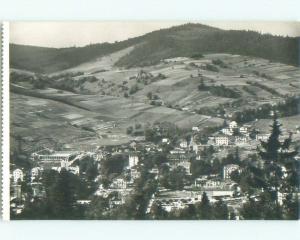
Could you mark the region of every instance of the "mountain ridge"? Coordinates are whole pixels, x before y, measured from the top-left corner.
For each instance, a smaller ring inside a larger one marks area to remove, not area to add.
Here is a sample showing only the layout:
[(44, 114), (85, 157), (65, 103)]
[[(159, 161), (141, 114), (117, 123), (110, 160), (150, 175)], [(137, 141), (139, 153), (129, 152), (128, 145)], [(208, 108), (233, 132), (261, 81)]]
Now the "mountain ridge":
[(53, 48), (14, 44), (10, 44), (11, 57), (10, 62), (11, 67), (42, 73), (50, 73), (70, 68), (85, 62), (92, 61), (97, 58), (105, 56), (128, 47), (134, 46), (134, 50), (122, 57), (116, 62), (116, 66), (129, 68), (132, 67), (138, 67), (156, 64), (163, 59), (172, 57), (187, 56), (189, 57), (195, 54), (214, 53), (218, 53), (222, 52), (226, 53), (258, 57), (291, 65), (298, 65), (299, 39), (295, 37), (290, 37), (274, 36), (270, 34), (262, 34), (253, 31), (239, 30), (224, 30), (201, 24), (196, 24), (191, 23), (164, 29), (157, 30), (144, 35), (113, 43), (100, 43), (92, 44), (82, 47)]

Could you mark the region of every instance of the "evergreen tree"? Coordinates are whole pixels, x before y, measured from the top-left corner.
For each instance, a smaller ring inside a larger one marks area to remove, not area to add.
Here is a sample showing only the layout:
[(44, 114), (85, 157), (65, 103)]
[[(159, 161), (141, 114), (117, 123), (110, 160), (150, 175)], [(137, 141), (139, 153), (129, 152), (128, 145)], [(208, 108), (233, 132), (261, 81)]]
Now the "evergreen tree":
[(262, 218), (261, 215), (262, 214), (260, 205), (257, 204), (253, 199), (249, 199), (247, 203), (244, 204), (240, 212), (242, 217), (245, 219), (250, 220), (257, 220)]
[[(289, 150), (291, 143), (291, 136), (283, 142), (280, 142), (279, 138), (281, 134), (281, 130), (280, 129), (281, 125), (278, 120), (276, 114), (275, 116), (271, 128), (271, 134), (269, 138), (266, 142), (261, 141), (261, 146), (258, 150), (259, 155), (260, 155), (264, 162), (264, 172), (265, 190), (273, 195), (273, 200), (278, 204), (278, 191), (283, 190), (284, 192), (289, 191), (294, 191), (297, 183), (292, 183), (297, 180), (297, 163), (294, 158), (298, 151), (293, 150)], [(283, 176), (287, 173), (288, 177)]]
[(212, 219), (212, 207), (206, 193), (207, 192), (203, 192), (201, 200), (201, 203), (198, 205), (197, 212), (198, 213), (197, 216), (198, 219), (204, 219), (209, 220), (207, 219)]
[(68, 172), (64, 169), (62, 169), (55, 182), (50, 192), (49, 196), (50, 206), (53, 212), (54, 218), (59, 219), (72, 219), (73, 217), (73, 213), (75, 202), (75, 196), (74, 189), (72, 185), (72, 174)]
[(221, 200), (220, 200), (214, 204), (213, 215), (214, 215), (214, 219), (221, 220), (227, 220), (228, 218), (228, 214), (229, 216), (227, 205)]

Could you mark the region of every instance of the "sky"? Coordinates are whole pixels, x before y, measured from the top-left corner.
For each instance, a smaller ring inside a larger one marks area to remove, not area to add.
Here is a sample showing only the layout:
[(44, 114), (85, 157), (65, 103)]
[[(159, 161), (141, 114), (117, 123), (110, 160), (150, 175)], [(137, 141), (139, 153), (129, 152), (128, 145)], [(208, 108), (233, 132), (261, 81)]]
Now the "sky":
[[(84, 46), (92, 43), (96, 43), (120, 41), (145, 34), (152, 31), (166, 28), (187, 23), (187, 21), (117, 21), (104, 21), (100, 22), (10, 22), (10, 42), (12, 43), (37, 46), (61, 48), (61, 47)], [(300, 22), (284, 22), (274, 21), (272, 22), (264, 21), (205, 21), (197, 22), (193, 21), (193, 23), (200, 23), (228, 30), (230, 29), (241, 30), (252, 30), (263, 33), (269, 33), (274, 35), (289, 36), (300, 36)]]

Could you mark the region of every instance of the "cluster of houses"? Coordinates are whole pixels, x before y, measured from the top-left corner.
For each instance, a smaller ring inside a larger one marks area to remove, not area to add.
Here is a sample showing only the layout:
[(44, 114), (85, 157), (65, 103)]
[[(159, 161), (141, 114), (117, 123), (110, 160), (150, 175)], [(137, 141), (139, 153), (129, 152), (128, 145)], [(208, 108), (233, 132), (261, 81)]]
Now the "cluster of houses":
[(218, 146), (226, 146), (234, 144), (235, 145), (242, 145), (247, 144), (250, 139), (249, 134), (250, 126), (246, 125), (239, 127), (236, 121), (233, 121), (228, 124), (228, 127), (221, 129), (221, 133), (217, 134), (217, 135), (210, 138), (210, 142), (215, 145)]
[[(237, 146), (241, 146), (249, 144), (251, 140), (250, 133), (252, 129), (251, 125), (243, 124), (245, 125), (239, 126), (238, 125), (236, 121), (231, 121), (226, 127), (222, 128), (219, 132), (214, 135), (209, 137), (208, 140), (208, 145), (219, 146), (228, 146), (232, 145)], [(270, 134), (260, 134), (256, 132), (255, 131), (255, 136), (251, 136), (254, 137), (256, 141), (260, 141), (261, 140), (265, 141), (269, 138)], [(195, 127), (191, 128), (195, 130)]]
[[(182, 166), (186, 171), (186, 175), (191, 175), (191, 159), (201, 161), (200, 151), (203, 147), (211, 145), (216, 147), (243, 145), (248, 144), (252, 140), (268, 140), (269, 134), (256, 134), (255, 138), (250, 139), (251, 126), (247, 125), (239, 126), (234, 120), (217, 133), (209, 137), (207, 144), (201, 144), (196, 142), (193, 136), (189, 139), (182, 138), (174, 146), (174, 141), (164, 136), (159, 143), (155, 143), (143, 141), (132, 141), (131, 143), (122, 145), (98, 148), (91, 152), (83, 151), (56, 151), (45, 148), (32, 154), (30, 159), (38, 165), (27, 172), (19, 168), (13, 170), (12, 175), (11, 187), (12, 191), (11, 196), (12, 200), (24, 198), (23, 197), (21, 184), (27, 176), (33, 191), (33, 197), (41, 197), (45, 196), (42, 184), (39, 182), (41, 174), (45, 169), (51, 169), (60, 172), (63, 168), (76, 175), (80, 175), (80, 167), (73, 162), (79, 161), (87, 155), (91, 156), (98, 164), (101, 168), (101, 161), (109, 155), (122, 154), (128, 156), (128, 163), (122, 174), (113, 178), (107, 187), (100, 185), (95, 195), (109, 198), (110, 207), (114, 207), (125, 203), (126, 199), (132, 192), (134, 188), (136, 180), (141, 177), (140, 166), (141, 150), (148, 152), (161, 152), (169, 149), (167, 155), (167, 163), (171, 170)], [(166, 197), (161, 197), (159, 192), (152, 197), (148, 210), (151, 209), (151, 204), (158, 203), (167, 211), (184, 208), (188, 205), (201, 201), (201, 195), (205, 191), (212, 202), (220, 198), (233, 198), (234, 194), (240, 190), (237, 184), (231, 180), (231, 174), (236, 171), (241, 172), (240, 166), (233, 164), (228, 164), (223, 167), (223, 172), (217, 175), (201, 176), (197, 177), (192, 186), (184, 186), (195, 190), (185, 190), (181, 192), (189, 192), (186, 196)], [(153, 175), (156, 180), (159, 176), (159, 169), (154, 168), (148, 170)], [(193, 133), (200, 131), (197, 126), (192, 128)], [(15, 205), (16, 212), (20, 211), (20, 205)], [(82, 204), (90, 204), (87, 200), (83, 200)], [(165, 148), (166, 145), (170, 145), (170, 148)]]
[(105, 198), (109, 198), (109, 202), (110, 208), (112, 208), (119, 205), (124, 204), (126, 199), (134, 189), (134, 181), (139, 178), (140, 178), (141, 174), (139, 170), (139, 158), (137, 154), (133, 153), (132, 153), (128, 155), (128, 163), (124, 170), (124, 174), (121, 176), (116, 177), (113, 179), (108, 187), (104, 188), (102, 184), (99, 187), (95, 194), (95, 195), (100, 196)]
[[(11, 209), (15, 214), (19, 214), (23, 211), (24, 207), (24, 204), (22, 203), (25, 199), (25, 197), (22, 190), (22, 184), (25, 180), (26, 175), (24, 170), (17, 168), (12, 173), (11, 179), (12, 178), (10, 191)], [(42, 183), (38, 182), (37, 179), (39, 178), (40, 174), (43, 169), (39, 167), (34, 167), (36, 168), (32, 168), (30, 175), (30, 183), (29, 183), (32, 190), (32, 196), (40, 198), (45, 197), (45, 191), (43, 186)]]
[(169, 212), (176, 210), (184, 209), (185, 208), (192, 204), (195, 204), (201, 201), (201, 197), (203, 192), (199, 191), (200, 192), (191, 192), (187, 191), (185, 192), (179, 196), (173, 196), (155, 197), (153, 196), (150, 201), (147, 209), (147, 213), (151, 213), (151, 209), (154, 204), (159, 205), (166, 211)]
[(222, 175), (218, 174), (212, 175), (203, 175), (195, 179), (193, 186), (185, 186), (185, 189), (181, 191), (173, 191), (161, 188), (157, 193), (153, 195), (148, 205), (147, 212), (150, 213), (151, 209), (154, 204), (161, 206), (165, 211), (170, 212), (170, 211), (183, 209), (191, 204), (195, 204), (202, 201), (201, 200), (202, 195), (204, 191), (212, 203), (221, 199), (225, 201), (230, 200), (230, 201), (235, 200), (235, 204), (241, 204), (243, 199), (239, 197), (240, 190), (239, 186), (235, 182), (230, 179), (230, 175), (235, 171), (242, 172), (239, 166), (235, 164), (228, 164), (223, 167)]
[(79, 166), (73, 164), (75, 161), (80, 160), (86, 156), (87, 154), (92, 156), (96, 161), (100, 161), (104, 156), (103, 152), (99, 151), (92, 153), (90, 152), (86, 153), (74, 151), (56, 151), (46, 148), (42, 149), (31, 154), (31, 160), (37, 165), (28, 171), (20, 168), (17, 168), (12, 171), (11, 178), (11, 209), (17, 213), (20, 213), (23, 209), (22, 205), (16, 203), (21, 202), (25, 199), (24, 191), (22, 193), (22, 184), (29, 184), (32, 190), (32, 197), (36, 197), (41, 198), (45, 197), (45, 191), (43, 186), (41, 182), (40, 182), (43, 171), (51, 169), (59, 172), (64, 169), (78, 176), (80, 172)]

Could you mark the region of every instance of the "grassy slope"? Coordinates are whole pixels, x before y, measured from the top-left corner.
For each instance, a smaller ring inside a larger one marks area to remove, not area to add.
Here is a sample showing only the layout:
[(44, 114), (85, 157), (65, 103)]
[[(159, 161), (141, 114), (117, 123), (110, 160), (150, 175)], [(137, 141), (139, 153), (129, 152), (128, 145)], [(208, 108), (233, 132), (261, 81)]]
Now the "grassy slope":
[(112, 43), (114, 44), (106, 43), (89, 45), (84, 47), (57, 48), (48, 48), (22, 45), (10, 44), (10, 66), (14, 68), (32, 71), (42, 73), (50, 73), (55, 72), (73, 67), (85, 62), (93, 60), (99, 57), (107, 55), (118, 51), (126, 48), (130, 46), (135, 44), (136, 39), (127, 40), (127, 41)]

